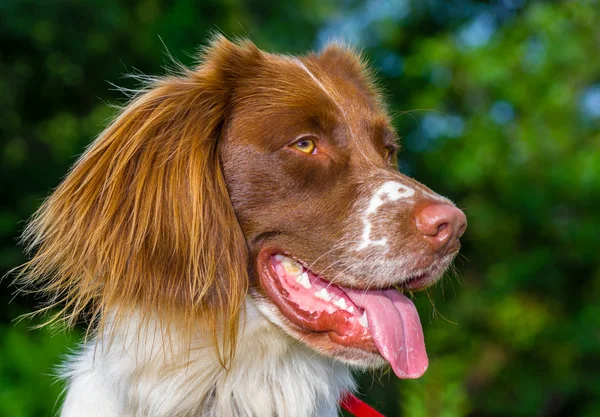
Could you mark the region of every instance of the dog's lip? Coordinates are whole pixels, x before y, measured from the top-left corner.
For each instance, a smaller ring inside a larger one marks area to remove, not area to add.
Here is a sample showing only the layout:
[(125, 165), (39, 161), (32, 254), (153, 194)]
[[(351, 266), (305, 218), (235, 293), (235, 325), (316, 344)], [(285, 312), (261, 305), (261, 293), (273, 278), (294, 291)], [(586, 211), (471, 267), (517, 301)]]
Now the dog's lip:
[(432, 275), (430, 271), (425, 271), (419, 272), (410, 276), (401, 282), (397, 287), (402, 290), (415, 291), (420, 291), (425, 289), (429, 287)]
[[(371, 285), (363, 287), (355, 285), (351, 286), (340, 283), (332, 284), (337, 286), (342, 289), (347, 288), (355, 290), (384, 290), (395, 289), (401, 292), (407, 291), (416, 292), (427, 289), (438, 278), (434, 272), (430, 264), (429, 266), (420, 268), (396, 281), (397, 282), (384, 286), (377, 286)], [(260, 268), (260, 257), (267, 258), (279, 254), (292, 259), (299, 263), (306, 269), (311, 271), (317, 276), (322, 279), (327, 280), (325, 276), (319, 273), (314, 271), (312, 267), (302, 259), (297, 257), (285, 250), (274, 248), (270, 248), (261, 250), (258, 263)], [(457, 251), (451, 254), (453, 257)], [(354, 280), (357, 281), (356, 276)]]
[[(344, 311), (336, 311), (335, 313), (322, 315), (312, 314), (303, 309), (287, 297), (287, 292), (283, 287), (277, 275), (269, 261), (271, 257), (279, 254), (293, 259), (322, 279), (326, 280), (322, 275), (313, 271), (304, 260), (293, 255), (288, 251), (273, 247), (261, 249), (257, 259), (257, 268), (262, 286), (270, 299), (277, 305), (284, 316), (299, 330), (305, 332), (327, 334), (335, 343), (354, 347), (358, 347), (370, 352), (379, 353), (368, 329), (355, 326), (350, 321), (353, 315)], [(375, 287), (363, 288), (346, 286), (338, 284), (332, 284), (343, 291), (347, 289), (360, 290), (384, 290), (395, 289), (401, 292), (407, 291), (414, 292), (426, 289), (434, 281), (433, 272), (428, 268), (423, 268), (412, 274), (403, 278), (396, 284), (379, 288)], [(333, 327), (331, 323), (341, 323), (348, 323), (348, 333), (354, 333), (351, 337), (329, 329)], [(361, 337), (356, 337), (357, 332)]]
[[(371, 353), (379, 354), (370, 331), (358, 323), (355, 315), (341, 310), (331, 314), (325, 313), (312, 313), (303, 309), (287, 296), (288, 295), (270, 262), (270, 258), (278, 253), (296, 260), (297, 258), (290, 256), (288, 252), (280, 250), (262, 250), (257, 260), (259, 275), (262, 287), (269, 297), (277, 306), (281, 312), (296, 329), (304, 333), (317, 334), (322, 334), (329, 337), (335, 344), (351, 347), (356, 347)], [(343, 291), (345, 287), (335, 285)], [(301, 262), (304, 267), (306, 264)]]

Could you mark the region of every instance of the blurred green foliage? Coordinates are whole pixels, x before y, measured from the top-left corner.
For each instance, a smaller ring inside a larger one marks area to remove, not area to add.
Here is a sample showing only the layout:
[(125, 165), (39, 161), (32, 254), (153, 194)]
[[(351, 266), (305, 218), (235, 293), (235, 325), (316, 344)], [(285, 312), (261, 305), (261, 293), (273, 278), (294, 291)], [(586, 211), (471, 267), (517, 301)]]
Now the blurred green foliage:
[[(23, 262), (16, 240), (23, 224), (115, 111), (109, 104), (123, 104), (124, 97), (106, 81), (131, 89), (135, 82), (122, 75), (138, 71), (149, 74), (164, 74), (165, 47), (178, 59), (190, 65), (196, 50), (217, 29), (231, 36), (248, 36), (260, 47), (272, 51), (296, 53), (320, 46), (328, 37), (344, 37), (363, 49), (384, 84), (399, 134), (403, 137), (402, 170), (451, 198), (466, 211), (470, 222), (456, 270), (426, 294), (417, 295), (431, 363), (427, 374), (417, 381), (402, 381), (380, 374), (359, 376), (365, 399), (389, 416), (572, 416), (591, 417), (600, 415), (600, 269), (598, 244), (600, 233), (600, 2), (591, 0), (555, 2), (443, 0), (283, 1), (181, 1), (3, 0), (0, 9), (0, 274)], [(62, 387), (49, 376), (63, 354), (78, 341), (78, 332), (52, 334), (49, 330), (27, 331), (24, 323), (15, 326), (11, 320), (33, 308), (38, 300), (20, 297), (10, 302), (12, 290), (5, 279), (0, 290), (0, 416), (46, 416), (52, 413)]]
[(8, 324), (0, 324), (0, 352), (2, 359), (0, 363), (0, 415), (14, 417), (49, 416), (59, 409), (58, 399), (63, 389), (62, 385), (55, 377), (58, 361), (66, 352), (65, 346), (75, 346), (77, 332), (64, 332), (53, 335), (49, 329), (28, 332), (26, 327), (22, 321), (19, 325)]

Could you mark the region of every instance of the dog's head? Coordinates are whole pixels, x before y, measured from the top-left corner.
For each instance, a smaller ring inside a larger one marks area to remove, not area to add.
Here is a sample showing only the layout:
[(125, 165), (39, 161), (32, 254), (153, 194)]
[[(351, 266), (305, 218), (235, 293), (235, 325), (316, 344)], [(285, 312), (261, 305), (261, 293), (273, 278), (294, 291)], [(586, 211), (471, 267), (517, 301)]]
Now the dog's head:
[(264, 316), (292, 337), (319, 352), (364, 367), (382, 365), (387, 360), (400, 377), (417, 377), (428, 367), (422, 332), (414, 304), (397, 289), (420, 290), (437, 281), (456, 255), (466, 224), (465, 216), (451, 202), (397, 171), (397, 139), (369, 72), (354, 52), (334, 43), (319, 53), (297, 58), (263, 53), (248, 41), (237, 45), (219, 36), (207, 50), (198, 68), (158, 80), (134, 100), (81, 158), (31, 222), (24, 236), (36, 254), (23, 270), (21, 279), (53, 294), (52, 302), (63, 301), (69, 318), (75, 318), (88, 307), (101, 316), (108, 308), (117, 318), (134, 309), (195, 328), (198, 322), (210, 324), (216, 339), (232, 354), (240, 315), (248, 291)]

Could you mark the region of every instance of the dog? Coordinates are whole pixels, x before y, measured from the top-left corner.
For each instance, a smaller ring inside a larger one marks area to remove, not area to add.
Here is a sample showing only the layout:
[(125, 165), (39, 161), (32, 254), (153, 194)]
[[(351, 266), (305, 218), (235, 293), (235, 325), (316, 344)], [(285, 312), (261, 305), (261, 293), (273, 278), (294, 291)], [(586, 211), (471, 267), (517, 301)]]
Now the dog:
[(417, 309), (403, 291), (418, 291), (434, 284), (454, 260), (466, 227), (466, 217), (452, 202), (398, 171), (398, 141), (373, 75), (356, 51), (340, 43), (330, 43), (319, 52), (296, 57), (263, 52), (247, 40), (231, 41), (219, 35), (206, 47), (196, 67), (152, 80), (138, 92), (103, 133), (88, 148), (32, 218), (22, 236), (31, 257), (16, 277), (25, 290), (44, 293), (50, 302), (41, 311), (59, 311), (48, 319), (72, 325), (84, 317), (90, 327), (84, 342), (59, 370), (67, 385), (61, 412), (62, 417), (289, 416), (337, 416), (341, 396), (355, 388), (349, 369), (375, 369), (389, 365), (399, 378), (418, 378), (429, 366)]

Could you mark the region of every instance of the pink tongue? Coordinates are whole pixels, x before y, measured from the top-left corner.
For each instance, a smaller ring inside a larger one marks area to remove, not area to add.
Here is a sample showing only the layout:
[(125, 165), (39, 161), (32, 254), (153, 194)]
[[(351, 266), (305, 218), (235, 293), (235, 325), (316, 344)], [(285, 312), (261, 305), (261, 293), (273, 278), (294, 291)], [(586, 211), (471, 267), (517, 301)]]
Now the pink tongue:
[(382, 356), (387, 359), (398, 378), (417, 378), (423, 375), (428, 366), (428, 360), (425, 348), (423, 333), (416, 307), (408, 298), (396, 290), (376, 291), (355, 291), (344, 288), (345, 292), (354, 303), (366, 311), (369, 327), (376, 345)]

